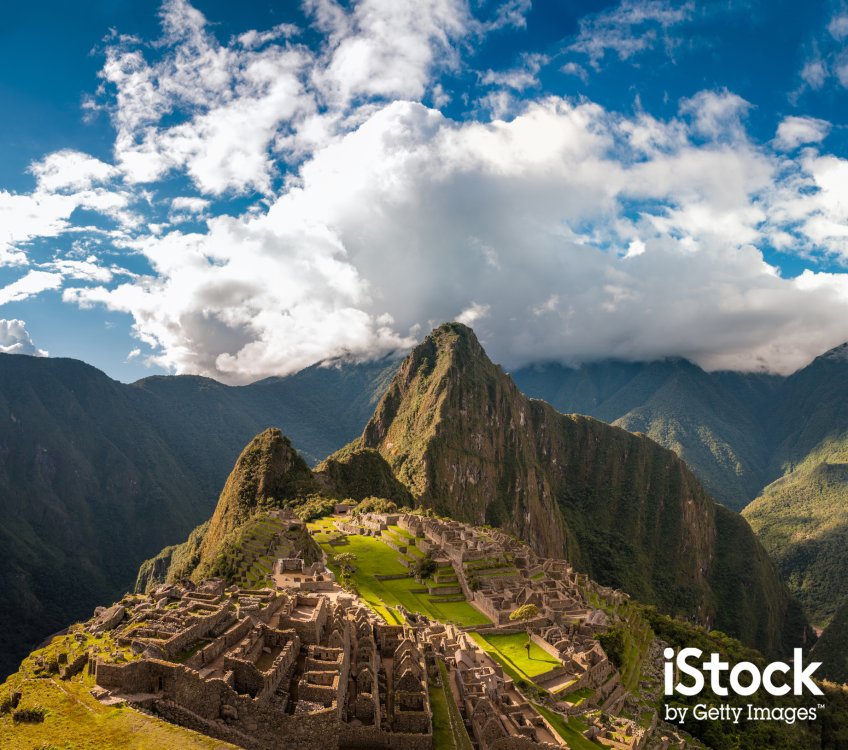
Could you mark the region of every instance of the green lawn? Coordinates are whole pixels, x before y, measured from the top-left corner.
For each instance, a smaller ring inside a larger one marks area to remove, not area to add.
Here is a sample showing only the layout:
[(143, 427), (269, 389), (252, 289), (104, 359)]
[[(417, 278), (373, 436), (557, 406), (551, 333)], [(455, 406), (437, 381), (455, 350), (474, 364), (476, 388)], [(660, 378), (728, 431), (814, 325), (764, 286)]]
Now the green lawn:
[(0, 717), (0, 746), (5, 750), (36, 750), (40, 748), (73, 748), (77, 750), (118, 750), (124, 748), (134, 748), (138, 750), (159, 750), (163, 748), (179, 748), (187, 750), (235, 750), (235, 746), (152, 717), (130, 708), (106, 707), (96, 701), (89, 692), (93, 685), (93, 677), (78, 677), (68, 681), (56, 679), (21, 679), (18, 673), (11, 677), (8, 684), (22, 691), (21, 708), (43, 707), (48, 711), (42, 723), (32, 724), (14, 723), (10, 715)]
[(409, 532), (407, 530), (403, 529), (397, 525), (389, 525), (389, 530), (395, 534), (408, 540), (414, 540), (414, 536)]
[(590, 688), (580, 688), (565, 695), (558, 693), (557, 698), (574, 706), (581, 705), (586, 700), (590, 698), (594, 695), (595, 691)]
[(474, 750), (466, 730), (459, 710), (450, 692), (447, 669), (443, 663), (439, 660), (439, 666), (442, 679), (442, 687), (437, 687), (430, 681), (429, 695), (431, 707), (433, 714), (433, 744), (434, 750)]
[(532, 678), (549, 671), (561, 665), (559, 661), (535, 644), (531, 643), (529, 658), (526, 648), (528, 637), (526, 633), (481, 635), (473, 632), (472, 636), (482, 648), (499, 660), (506, 667), (507, 665), (525, 681), (532, 681)]
[(534, 704), (536, 709), (551, 725), (560, 736), (568, 745), (571, 750), (596, 750), (604, 745), (587, 739), (582, 733), (587, 728), (579, 719), (572, 717), (566, 721), (565, 717), (542, 706)]
[(396, 580), (380, 581), (374, 575), (387, 575), (405, 573), (408, 569), (398, 561), (400, 555), (377, 538), (356, 535), (347, 537), (345, 543), (331, 546), (325, 542), (321, 544), (329, 556), (330, 567), (338, 573), (332, 562), (334, 555), (344, 552), (350, 552), (356, 556), (355, 569), (352, 580), (362, 598), (388, 622), (394, 623), (399, 620), (387, 609), (401, 605), (414, 612), (421, 613), (444, 622), (452, 622), (462, 626), (478, 626), (490, 624), (488, 619), (467, 602), (436, 602), (427, 594), (412, 593), (414, 589), (421, 589), (422, 585), (418, 583), (411, 577)]

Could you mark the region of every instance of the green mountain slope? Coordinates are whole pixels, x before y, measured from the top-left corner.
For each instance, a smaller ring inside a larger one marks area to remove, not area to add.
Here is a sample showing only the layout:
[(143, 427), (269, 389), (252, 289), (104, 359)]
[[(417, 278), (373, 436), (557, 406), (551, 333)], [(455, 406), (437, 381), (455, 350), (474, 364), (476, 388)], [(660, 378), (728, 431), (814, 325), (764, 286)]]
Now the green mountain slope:
[(5, 635), (0, 650), (0, 668), (6, 674), (38, 640), (91, 610), (98, 602), (114, 600), (125, 588), (140, 560), (172, 540), (175, 533), (185, 535), (208, 511), (208, 505), (195, 488), (193, 476), (174, 458), (168, 445), (134, 409), (125, 388), (89, 366), (70, 360), (1, 356), (0, 361), (0, 555), (0, 627)]
[(848, 683), (848, 599), (846, 599), (833, 616), (830, 624), (820, 636), (810, 654), (811, 659), (822, 661), (822, 676), (838, 683)]
[(132, 587), (140, 563), (168, 545), (183, 541), (195, 526), (209, 517), (228, 470), (248, 440), (269, 426), (282, 426), (306, 455), (318, 460), (359, 434), (396, 367), (396, 360), (310, 368), (288, 378), (271, 378), (245, 387), (230, 387), (199, 377), (152, 377), (127, 386), (112, 380), (96, 369), (77, 361), (0, 354), (0, 557), (0, 627), (7, 636), (0, 645), (0, 670), (4, 675), (40, 640)]
[[(587, 417), (560, 414), (546, 403), (526, 399), (503, 371), (491, 363), (471, 330), (456, 323), (439, 327), (405, 359), (360, 439), (346, 450), (377, 449), (418, 501), (461, 520), (499, 525), (529, 541), (541, 554), (563, 555), (602, 584), (619, 586), (646, 602), (731, 632), (768, 653), (778, 653), (803, 636), (803, 622), (786, 594), (769, 559), (742, 517), (717, 507), (684, 463), (673, 453), (651, 440)], [(718, 536), (730, 541), (720, 555)]]
[(642, 432), (683, 458), (715, 499), (738, 511), (762, 489), (770, 457), (764, 422), (767, 401), (781, 381), (777, 377), (733, 373), (707, 373), (687, 360), (673, 359), (648, 363), (601, 362), (574, 369), (555, 364), (542, 365), (521, 369), (512, 374), (519, 387), (530, 396), (545, 399), (561, 412), (586, 414), (635, 432)]
[[(174, 582), (187, 577), (199, 580), (224, 573), (227, 557), (237, 557), (249, 531), (254, 531), (264, 512), (305, 500), (317, 489), (317, 482), (308, 466), (292, 447), (290, 441), (277, 428), (269, 428), (252, 439), (242, 451), (224, 485), (211, 518), (196, 528), (183, 543), (165, 548), (153, 558), (142, 563), (136, 581), (136, 591), (144, 591), (162, 581)], [(314, 547), (305, 534), (299, 534), (296, 540), (307, 546)]]
[(848, 438), (827, 440), (788, 473), (765, 488), (762, 494), (742, 511), (776, 562), (783, 576), (815, 624), (823, 626), (828, 623), (839, 605), (848, 598), (848, 446)]
[(848, 543), (848, 345), (843, 345), (815, 359), (810, 365), (789, 377), (781, 389), (769, 420), (769, 430), (776, 438), (769, 470), (777, 478), (743, 511), (816, 625), (826, 626), (848, 594), (848, 558), (845, 553)]

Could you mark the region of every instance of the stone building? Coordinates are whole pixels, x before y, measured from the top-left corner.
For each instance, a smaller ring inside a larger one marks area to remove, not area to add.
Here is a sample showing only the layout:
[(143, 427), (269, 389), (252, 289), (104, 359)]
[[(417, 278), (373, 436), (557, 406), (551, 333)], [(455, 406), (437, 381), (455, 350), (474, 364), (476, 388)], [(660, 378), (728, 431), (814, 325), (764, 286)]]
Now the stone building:
[(223, 589), (221, 582), (211, 582), (193, 591), (191, 586), (160, 587), (148, 597), (140, 598), (113, 631), (118, 642), (131, 646), (135, 657), (124, 663), (95, 662), (95, 680), (105, 698), (121, 698), (166, 719), (251, 750), (321, 750), (364, 747), (424, 750), (433, 747), (426, 664), (415, 630), (381, 625), (373, 614), (349, 596), (330, 601), (326, 596), (264, 590)]

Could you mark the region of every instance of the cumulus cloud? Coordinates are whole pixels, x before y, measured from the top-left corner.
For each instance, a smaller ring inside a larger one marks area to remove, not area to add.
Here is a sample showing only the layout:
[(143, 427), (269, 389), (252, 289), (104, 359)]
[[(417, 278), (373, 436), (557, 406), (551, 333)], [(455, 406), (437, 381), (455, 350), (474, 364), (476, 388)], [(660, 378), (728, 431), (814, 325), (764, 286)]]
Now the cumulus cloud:
[(692, 118), (694, 131), (703, 136), (714, 139), (745, 137), (743, 120), (750, 109), (750, 103), (726, 89), (718, 91), (704, 90), (681, 102), (679, 112)]
[[(62, 286), (64, 301), (84, 307), (101, 306), (132, 315), (134, 332), (147, 353), (131, 353), (179, 373), (203, 373), (235, 384), (286, 373), (339, 355), (366, 358), (411, 346), (430, 323), (457, 318), (475, 325), (494, 357), (509, 367), (544, 358), (576, 362), (611, 356), (636, 360), (680, 354), (707, 366), (788, 371), (848, 337), (847, 275), (807, 272), (792, 280), (764, 261), (761, 247), (848, 257), (848, 160), (796, 146), (823, 141), (825, 126), (811, 118), (786, 118), (772, 144), (752, 143), (745, 125), (751, 104), (727, 89), (698, 92), (679, 103), (678, 115), (662, 120), (640, 111), (626, 116), (589, 101), (540, 94), (518, 98), (515, 92), (533, 87), (544, 58), (521, 58), (518, 68), (482, 73), (480, 83), (491, 88), (466, 118), (452, 119), (422, 103), (447, 101), (437, 74), (455, 65), (467, 40), (505, 24), (520, 25), (528, 3), (506, 2), (487, 23), (475, 18), (469, 4), (458, 0), (362, 0), (352, 3), (310, 0), (305, 7), (323, 43), (311, 50), (297, 43), (297, 30), (281, 26), (219, 42), (203, 15), (184, 0), (167, 0), (155, 52), (137, 40), (115, 37), (107, 48), (100, 105), (109, 109), (116, 131), (114, 168), (67, 155), (42, 161), (46, 183), (29, 197), (0, 193), (18, 240), (66, 232), (77, 206), (119, 212), (126, 194), (108, 186), (116, 181), (152, 202), (159, 179), (185, 174), (194, 187), (164, 205), (167, 221), (133, 226), (112, 247), (135, 256), (132, 273), (88, 255), (51, 259), (0, 291), (0, 303)], [(628, 60), (688, 19), (692, 5), (628, 1), (584, 20), (574, 48), (597, 66), (608, 52)], [(242, 213), (222, 214), (217, 197), (261, 192)]]
[(20, 354), (44, 357), (48, 356), (48, 352), (35, 346), (26, 328), (26, 324), (23, 320), (15, 319), (0, 319), (0, 352), (8, 354)]
[[(107, 48), (107, 58), (101, 74), (107, 91), (111, 92), (113, 104), (109, 108), (117, 130), (115, 149), (118, 165), (129, 183), (155, 182), (173, 170), (184, 169), (202, 191), (214, 195), (225, 192), (268, 191), (275, 167), (268, 150), (281, 125), (313, 109), (313, 99), (305, 94), (300, 75), (310, 56), (298, 47), (270, 45), (257, 49), (253, 43), (246, 47), (237, 41), (222, 46), (208, 30), (205, 17), (184, 0), (167, 0), (162, 11), (164, 56), (150, 64), (133, 42), (121, 40)], [(178, 109), (190, 115), (176, 124), (162, 124), (163, 118)]]
[[(306, 6), (328, 37), (325, 61), (315, 73), (314, 80), (323, 94), (337, 104), (345, 105), (356, 96), (370, 96), (420, 99), (426, 91), (434, 66), (456, 66), (458, 59), (454, 44), (471, 30), (472, 20), (467, 3), (462, 0), (432, 0), (426, 3), (415, 0), (361, 0), (348, 9), (335, 0), (308, 0)], [(506, 15), (514, 19), (521, 8), (512, 7)]]
[(788, 116), (782, 120), (778, 127), (775, 139), (776, 146), (783, 150), (792, 150), (803, 144), (818, 143), (824, 140), (831, 130), (831, 124), (827, 121), (806, 116)]
[[(137, 245), (157, 274), (140, 282), (65, 290), (65, 299), (85, 305), (100, 304), (132, 314), (139, 337), (160, 352), (156, 361), (179, 372), (202, 372), (235, 382), (292, 371), (325, 357), (348, 353), (363, 356), (410, 345), (410, 333), (429, 321), (459, 318), (478, 326), (495, 356), (508, 365), (552, 357), (578, 361), (607, 356), (642, 358), (681, 354), (709, 366), (790, 370), (826, 346), (848, 337), (844, 277), (815, 277), (819, 286), (781, 278), (753, 245), (768, 231), (764, 204), (783, 200), (772, 188), (780, 163), (744, 140), (738, 131), (742, 101), (706, 94), (684, 108), (693, 122), (624, 118), (595, 105), (552, 98), (533, 104), (511, 121), (457, 123), (420, 104), (399, 101), (375, 110), (358, 128), (317, 152), (302, 165), (297, 185), (282, 194), (266, 212), (210, 220), (208, 233), (152, 236)], [(838, 199), (822, 197), (840, 183), (825, 163), (809, 162), (805, 179), (818, 179), (819, 203), (808, 211), (839, 211)], [(703, 144), (692, 138), (708, 132), (716, 138)], [(827, 230), (811, 226), (803, 231), (825, 237)]]
[(115, 167), (84, 153), (67, 149), (51, 153), (47, 157), (30, 165), (30, 172), (35, 176), (40, 190), (44, 192), (55, 192), (66, 189), (80, 190), (89, 189), (96, 183), (104, 183), (115, 177), (119, 173)]

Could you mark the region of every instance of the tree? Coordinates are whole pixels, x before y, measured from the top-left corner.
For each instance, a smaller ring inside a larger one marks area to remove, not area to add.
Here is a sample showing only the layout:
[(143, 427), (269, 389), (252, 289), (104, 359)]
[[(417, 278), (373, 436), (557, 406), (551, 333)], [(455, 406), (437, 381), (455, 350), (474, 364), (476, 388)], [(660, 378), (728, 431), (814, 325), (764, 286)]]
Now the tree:
[(437, 569), (437, 563), (433, 558), (431, 552), (428, 551), (424, 557), (418, 559), (414, 566), (414, 573), (416, 578), (420, 581), (422, 581), (433, 576)]
[(342, 578), (347, 578), (354, 570), (353, 564), (356, 560), (356, 555), (350, 552), (346, 552), (335, 555), (334, 560), (335, 564), (339, 567)]
[[(537, 618), (542, 614), (535, 604), (529, 603), (519, 607), (509, 615), (509, 620), (513, 622), (521, 622), (525, 623)], [(529, 627), (527, 628), (528, 639), (525, 647), (529, 658), (531, 642)]]

